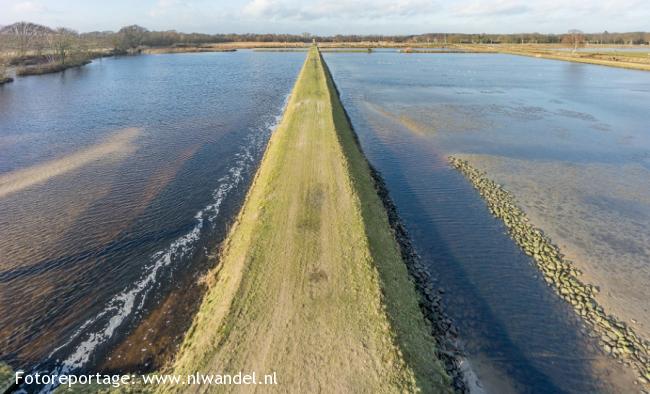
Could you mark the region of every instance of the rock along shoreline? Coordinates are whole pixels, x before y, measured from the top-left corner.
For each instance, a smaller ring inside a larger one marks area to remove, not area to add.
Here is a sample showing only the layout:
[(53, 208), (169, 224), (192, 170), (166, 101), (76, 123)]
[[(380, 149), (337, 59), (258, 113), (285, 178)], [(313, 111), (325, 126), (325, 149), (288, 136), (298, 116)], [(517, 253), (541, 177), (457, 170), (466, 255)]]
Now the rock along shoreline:
[(572, 305), (573, 309), (598, 335), (601, 348), (605, 353), (625, 364), (633, 367), (638, 373), (638, 382), (648, 388), (650, 381), (650, 342), (640, 337), (629, 325), (612, 315), (608, 315), (595, 299), (598, 290), (595, 286), (583, 283), (578, 277), (582, 273), (573, 266), (572, 262), (564, 257), (560, 250), (542, 230), (532, 225), (512, 194), (500, 185), (489, 179), (485, 173), (475, 168), (465, 160), (450, 156), (449, 163), (466, 177), (483, 198), (493, 216), (503, 221), (507, 228), (510, 236), (527, 255), (533, 258), (546, 283), (553, 288), (560, 297)]

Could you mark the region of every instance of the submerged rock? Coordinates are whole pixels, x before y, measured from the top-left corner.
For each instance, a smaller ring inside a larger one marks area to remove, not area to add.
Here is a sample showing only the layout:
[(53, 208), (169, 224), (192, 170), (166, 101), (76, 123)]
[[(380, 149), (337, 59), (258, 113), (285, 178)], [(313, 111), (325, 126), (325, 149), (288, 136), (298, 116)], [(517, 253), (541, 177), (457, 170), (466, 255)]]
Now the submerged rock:
[(627, 364), (633, 365), (639, 374), (640, 379), (650, 380), (650, 343), (642, 339), (630, 328), (613, 316), (608, 316), (594, 298), (599, 290), (596, 286), (582, 283), (577, 277), (582, 273), (575, 268), (570, 260), (566, 259), (559, 249), (542, 231), (531, 224), (523, 211), (518, 205), (513, 195), (498, 184), (491, 180), (482, 172), (470, 165), (467, 161), (454, 157), (449, 157), (450, 164), (465, 176), (486, 202), (489, 210), (496, 218), (501, 219), (508, 229), (508, 233), (525, 254), (533, 258), (545, 281), (551, 287), (566, 301), (571, 304), (576, 313), (580, 315), (602, 339), (601, 347), (604, 352)]

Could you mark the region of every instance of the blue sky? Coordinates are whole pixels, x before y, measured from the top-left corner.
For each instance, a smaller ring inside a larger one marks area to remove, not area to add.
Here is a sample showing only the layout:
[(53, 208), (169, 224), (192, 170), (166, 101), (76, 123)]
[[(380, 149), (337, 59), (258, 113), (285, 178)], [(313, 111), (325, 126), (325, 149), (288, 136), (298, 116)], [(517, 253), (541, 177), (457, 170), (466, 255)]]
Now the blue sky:
[(173, 29), (186, 32), (220, 33), (235, 32), (309, 33), (316, 34), (353, 33), (366, 34), (371, 33), (402, 34), (432, 32), (507, 33), (527, 32), (560, 33), (576, 28), (589, 32), (650, 30), (650, 0), (591, 1), (579, 0), (479, 0), (459, 1), (423, 0), (310, 0), (306, 1), (288, 0), (119, 0), (93, 1), (71, 0), (0, 0), (0, 26), (20, 20), (32, 21), (55, 27), (64, 26), (81, 31), (104, 30), (116, 30), (125, 25), (137, 23), (153, 30)]

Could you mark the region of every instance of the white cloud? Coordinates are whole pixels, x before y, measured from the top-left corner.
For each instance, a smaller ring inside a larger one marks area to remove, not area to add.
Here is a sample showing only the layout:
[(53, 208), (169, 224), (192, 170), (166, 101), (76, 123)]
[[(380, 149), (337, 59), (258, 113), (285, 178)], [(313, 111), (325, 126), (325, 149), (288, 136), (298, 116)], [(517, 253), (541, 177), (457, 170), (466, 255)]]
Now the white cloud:
[(42, 13), (48, 10), (46, 8), (43, 4), (37, 2), (31, 1), (25, 1), (17, 3), (13, 6), (13, 12), (20, 14), (29, 14)]
[(288, 0), (251, 0), (243, 8), (243, 14), (250, 17), (257, 17), (301, 21), (327, 19), (347, 19), (365, 20), (375, 18), (383, 18), (400, 17), (434, 13), (438, 9), (436, 1), (426, 0), (359, 0), (355, 1), (335, 0), (317, 0), (306, 2), (299, 2)]
[(278, 2), (275, 0), (252, 0), (243, 7), (243, 12), (245, 15), (254, 16), (256, 17), (275, 13), (275, 11), (271, 11)]
[(176, 0), (158, 0), (156, 4), (148, 12), (149, 16), (153, 17), (157, 17), (169, 14), (172, 11), (176, 8), (183, 5), (182, 1)]
[(404, 34), (451, 31), (499, 33), (533, 31), (562, 33), (574, 27), (588, 32), (647, 30), (650, 11), (646, 0), (607, 0), (597, 1), (575, 0), (541, 0), (537, 1), (515, 0), (286, 0), (120, 0), (103, 1), (58, 0), (0, 0), (0, 24), (6, 25), (22, 19), (51, 26), (67, 26), (84, 31), (110, 29), (115, 30), (127, 24), (138, 23), (151, 29), (162, 30), (196, 31), (209, 33), (226, 32), (294, 32), (310, 31), (315, 34), (359, 33), (366, 34)]
[(500, 0), (495, 2), (493, 1), (477, 1), (462, 5), (454, 6), (451, 9), (454, 14), (461, 16), (488, 16), (511, 15), (523, 14), (531, 10), (528, 5), (516, 0)]

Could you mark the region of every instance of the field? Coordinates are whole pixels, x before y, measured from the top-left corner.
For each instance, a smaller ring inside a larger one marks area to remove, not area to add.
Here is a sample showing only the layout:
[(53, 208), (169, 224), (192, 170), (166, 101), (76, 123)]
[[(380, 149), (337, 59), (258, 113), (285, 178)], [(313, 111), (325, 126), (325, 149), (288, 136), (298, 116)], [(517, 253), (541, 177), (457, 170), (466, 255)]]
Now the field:
[(645, 52), (621, 51), (614, 52), (609, 48), (602, 48), (602, 51), (586, 52), (573, 52), (564, 47), (556, 45), (504, 45), (460, 45), (458, 47), (468, 51), (483, 52), (493, 52), (535, 57), (540, 58), (573, 62), (593, 64), (614, 67), (650, 71), (650, 48)]
[[(449, 380), (435, 354), (435, 343), (418, 305), (418, 296), (408, 275), (366, 162), (359, 149), (318, 51), (310, 50), (281, 123), (273, 136), (242, 210), (224, 246), (220, 263), (209, 279), (210, 289), (170, 371), (174, 373), (255, 371), (259, 375), (276, 372), (279, 385), (270, 387), (276, 391), (305, 392), (323, 391), (334, 392), (399, 392), (421, 390), (425, 392), (448, 392)], [(229, 386), (223, 390), (251, 391), (247, 386)], [(175, 391), (181, 388), (169, 386), (162, 391)]]

